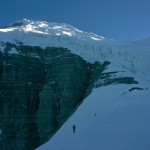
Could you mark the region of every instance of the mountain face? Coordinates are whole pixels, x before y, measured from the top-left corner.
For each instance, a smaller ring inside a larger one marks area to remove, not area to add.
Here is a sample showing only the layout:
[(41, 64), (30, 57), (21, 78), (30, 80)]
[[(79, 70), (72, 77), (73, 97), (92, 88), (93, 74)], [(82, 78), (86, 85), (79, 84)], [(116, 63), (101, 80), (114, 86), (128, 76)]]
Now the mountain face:
[(93, 89), (113, 85), (131, 85), (127, 92), (148, 90), (150, 81), (149, 75), (150, 75), (149, 53), (150, 43), (148, 39), (135, 42), (119, 42), (99, 36), (94, 34), (81, 31), (67, 24), (49, 23), (42, 21), (34, 21), (23, 19), (0, 29), (0, 132), (0, 148), (3, 150), (14, 150), (12, 149), (32, 150), (47, 142), (63, 124), (76, 110), (81, 103), (84, 103), (83, 100), (92, 93)]

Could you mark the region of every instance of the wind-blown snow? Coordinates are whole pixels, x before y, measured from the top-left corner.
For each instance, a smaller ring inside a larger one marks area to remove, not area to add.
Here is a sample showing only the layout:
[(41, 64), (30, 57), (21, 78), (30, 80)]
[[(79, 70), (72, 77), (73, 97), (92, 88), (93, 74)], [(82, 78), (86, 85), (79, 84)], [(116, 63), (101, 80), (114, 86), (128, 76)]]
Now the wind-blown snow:
[[(37, 149), (38, 150), (45, 150), (49, 149), (56, 150), (149, 150), (150, 148), (150, 141), (149, 143), (150, 135), (150, 101), (149, 99), (150, 95), (150, 91), (134, 91), (130, 94), (129, 91), (124, 95), (121, 94), (131, 87), (128, 85), (110, 85), (112, 86), (103, 87), (93, 90), (92, 94), (85, 99), (84, 102), (62, 127), (54, 136), (51, 140)], [(76, 131), (74, 135), (72, 127), (75, 123), (76, 127)]]

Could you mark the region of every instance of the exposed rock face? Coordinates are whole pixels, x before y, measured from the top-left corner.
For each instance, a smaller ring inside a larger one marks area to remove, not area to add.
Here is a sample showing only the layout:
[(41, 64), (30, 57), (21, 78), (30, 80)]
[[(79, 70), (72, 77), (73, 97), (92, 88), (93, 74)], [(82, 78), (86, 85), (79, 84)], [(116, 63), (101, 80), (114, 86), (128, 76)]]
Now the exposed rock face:
[(41, 139), (41, 141), (45, 141), (48, 139), (44, 139), (55, 132), (57, 127), (58, 127), (69, 117), (76, 107), (80, 104), (83, 99), (89, 84), (91, 73), (90, 68), (90, 64), (89, 64), (80, 57), (76, 55), (70, 53), (68, 50), (51, 48), (48, 48), (44, 51), (46, 52), (45, 57), (45, 65), (46, 73), (44, 85), (41, 92), (40, 93), (40, 103), (39, 108), (37, 113), (38, 123), (38, 127)]
[[(40, 99), (39, 98), (39, 94), (43, 86), (45, 73), (43, 65), (44, 63), (42, 59), (31, 57), (27, 55), (23, 56), (24, 55), (10, 55), (6, 52), (5, 54), (0, 54), (1, 60), (1, 64), (0, 89), (1, 124), (2, 133), (1, 142), (1, 149), (7, 150), (24, 149), (33, 149), (39, 142), (39, 138), (37, 128), (36, 120), (35, 116), (38, 109)], [(11, 46), (12, 45), (8, 45), (8, 51)]]
[[(0, 122), (2, 131), (1, 144), (1, 149), (7, 150), (26, 149), (31, 150), (42, 144), (47, 141), (49, 137), (53, 135), (56, 131), (62, 124), (70, 115), (82, 101), (89, 85), (91, 75), (90, 64), (85, 61), (80, 57), (74, 54), (71, 54), (69, 50), (61, 48), (47, 48), (44, 50), (38, 47), (25, 46), (21, 46), (17, 47), (12, 44), (8, 43), (5, 49), (5, 53), (0, 53), (0, 110), (1, 120)], [(13, 46), (20, 54), (14, 54), (8, 55), (11, 50)]]
[(20, 42), (18, 46), (10, 43), (5, 43), (4, 53), (0, 51), (0, 128), (2, 131), (0, 145), (0, 149), (5, 150), (32, 150), (39, 146), (48, 140), (60, 127), (75, 110), (82, 101), (91, 91), (95, 87), (105, 86), (105, 85), (122, 83), (127, 84), (137, 83), (132, 77), (117, 78), (112, 76), (118, 72), (114, 72), (102, 73), (110, 63), (106, 61), (102, 65), (98, 62), (91, 64), (82, 59), (79, 55), (73, 54), (68, 50), (63, 48), (49, 48), (43, 49), (39, 47), (25, 46)]

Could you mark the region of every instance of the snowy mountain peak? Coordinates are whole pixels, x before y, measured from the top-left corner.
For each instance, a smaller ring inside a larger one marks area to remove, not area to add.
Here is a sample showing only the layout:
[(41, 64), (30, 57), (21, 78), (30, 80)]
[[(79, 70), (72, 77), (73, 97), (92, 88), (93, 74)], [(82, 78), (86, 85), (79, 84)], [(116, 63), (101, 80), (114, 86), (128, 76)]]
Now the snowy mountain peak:
[(16, 21), (16, 22), (4, 27), (0, 29), (0, 32), (8, 32), (18, 30), (26, 33), (28, 32), (41, 34), (50, 35), (63, 36), (61, 35), (70, 36), (75, 36), (79, 38), (79, 39), (83, 39), (85, 40), (89, 39), (93, 40), (100, 41), (106, 38), (96, 35), (96, 34), (84, 32), (70, 25), (63, 23), (53, 23), (55, 22), (49, 23), (45, 21), (36, 21), (25, 19), (22, 20)]
[[(25, 45), (35, 46), (39, 46), (43, 48), (50, 47), (62, 47), (71, 50), (71, 52), (80, 56), (87, 61), (92, 63), (96, 61), (102, 62), (107, 61), (111, 62), (111, 67), (107, 68), (111, 71), (118, 70), (125, 70), (130, 73), (137, 75), (141, 78), (146, 80), (146, 82), (150, 82), (149, 75), (150, 77), (150, 71), (146, 71), (150, 68), (149, 58), (150, 50), (149, 52), (150, 46), (150, 39), (134, 42), (120, 42), (97, 35), (92, 33), (84, 32), (70, 25), (63, 23), (53, 23), (55, 22), (50, 23), (45, 21), (36, 21), (25, 19), (14, 22), (7, 26), (0, 28), (0, 52), (4, 53), (5, 49), (5, 44), (2, 44), (8, 42), (15, 44), (22, 43)], [(19, 54), (19, 52), (15, 52), (15, 54)]]

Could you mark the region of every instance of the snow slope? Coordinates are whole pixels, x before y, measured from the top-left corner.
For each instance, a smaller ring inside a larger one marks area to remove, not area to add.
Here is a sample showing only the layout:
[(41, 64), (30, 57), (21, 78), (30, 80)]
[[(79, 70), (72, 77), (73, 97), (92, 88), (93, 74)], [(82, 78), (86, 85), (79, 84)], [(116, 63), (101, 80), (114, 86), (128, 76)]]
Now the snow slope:
[[(93, 90), (92, 94), (85, 99), (84, 102), (78, 109), (62, 127), (54, 136), (51, 140), (37, 149), (38, 150), (45, 150), (49, 149), (56, 150), (149, 150), (150, 148), (150, 113), (150, 99), (149, 101), (150, 94), (149, 90), (145, 91), (135, 91), (122, 95), (123, 91), (127, 91), (125, 89), (129, 88), (129, 85), (110, 85), (112, 86), (103, 87)], [(76, 127), (76, 132), (74, 135), (72, 127), (75, 123)]]

